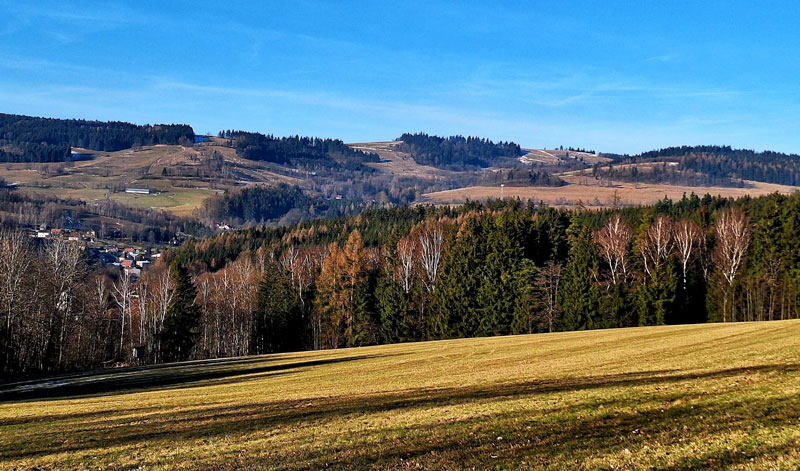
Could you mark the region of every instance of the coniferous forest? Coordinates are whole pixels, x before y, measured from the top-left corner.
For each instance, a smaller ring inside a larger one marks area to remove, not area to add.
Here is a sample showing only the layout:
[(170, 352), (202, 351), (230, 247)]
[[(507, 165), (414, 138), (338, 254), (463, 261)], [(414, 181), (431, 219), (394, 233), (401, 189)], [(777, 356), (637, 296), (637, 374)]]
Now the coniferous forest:
[(69, 161), (71, 157), (71, 147), (76, 147), (100, 151), (115, 151), (138, 146), (161, 144), (173, 144), (192, 145), (195, 135), (193, 129), (187, 125), (146, 125), (142, 126), (123, 122), (107, 122), (70, 119), (42, 118), (0, 113), (0, 162), (52, 162)]
[[(708, 145), (671, 147), (645, 152), (634, 156), (613, 154), (602, 154), (615, 160), (609, 165), (595, 165), (594, 174), (618, 180), (683, 183), (700, 186), (705, 185), (732, 185), (741, 186), (741, 180), (749, 180), (795, 186), (800, 184), (800, 155), (768, 151), (758, 152), (746, 149), (735, 149), (729, 146), (719, 146)], [(649, 172), (642, 172), (635, 166), (620, 165), (620, 164), (660, 163), (659, 171)]]
[(367, 153), (352, 149), (341, 140), (294, 136), (278, 138), (274, 136), (251, 132), (227, 130), (219, 133), (219, 137), (231, 139), (238, 155), (249, 160), (265, 161), (283, 165), (290, 164), (294, 166), (304, 165), (310, 168), (323, 167), (340, 167), (352, 170), (365, 170), (364, 163), (379, 161), (379, 155), (372, 153)]
[(501, 142), (495, 143), (490, 140), (476, 137), (451, 136), (446, 138), (422, 133), (411, 134), (406, 132), (399, 139), (416, 162), (420, 164), (446, 168), (461, 169), (472, 167), (489, 167), (501, 159), (515, 158), (521, 156), (521, 149), (518, 144), (511, 142)]
[(509, 200), (444, 207), (417, 206), (365, 211), (358, 215), (276, 227), (260, 226), (185, 243), (137, 280), (97, 267), (69, 243), (40, 244), (13, 231), (0, 236), (4, 257), (0, 266), (0, 360), (4, 374), (73, 370), (131, 361), (133, 351), (144, 352), (137, 362), (152, 363), (180, 359), (221, 357), (302, 349), (317, 349), (434, 339), (686, 323), (751, 321), (796, 318), (800, 312), (800, 197), (775, 195), (733, 200), (692, 195), (675, 202), (667, 200), (645, 207), (598, 210), (562, 210)]
[(291, 186), (285, 183), (272, 187), (253, 186), (229, 191), (224, 194), (212, 196), (203, 201), (201, 215), (204, 220), (230, 222), (239, 226), (244, 224), (273, 223), (284, 225), (315, 218), (340, 216), (357, 212), (369, 206), (368, 202), (343, 199), (333, 200), (310, 196), (297, 186)]

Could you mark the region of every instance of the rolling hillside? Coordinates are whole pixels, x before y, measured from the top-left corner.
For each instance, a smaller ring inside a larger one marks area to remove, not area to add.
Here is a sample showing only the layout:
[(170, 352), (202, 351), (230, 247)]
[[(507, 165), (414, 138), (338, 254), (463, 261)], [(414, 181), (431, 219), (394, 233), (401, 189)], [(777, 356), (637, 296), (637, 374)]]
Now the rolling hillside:
[[(278, 183), (303, 184), (302, 179), (275, 173), (259, 162), (245, 161), (237, 156), (233, 149), (223, 145), (215, 138), (208, 142), (193, 147), (162, 145), (149, 146), (113, 152), (80, 151), (93, 156), (93, 158), (68, 164), (46, 164), (12, 163), (3, 164), (0, 175), (8, 183), (24, 193), (66, 197), (89, 200), (110, 198), (132, 207), (163, 209), (181, 215), (189, 215), (207, 197), (232, 187), (258, 183)], [(159, 192), (153, 195), (131, 195), (124, 192), (125, 187), (143, 187)]]
[[(330, 169), (320, 173), (303, 168), (241, 158), (231, 140), (213, 137), (194, 145), (148, 145), (111, 152), (72, 148), (83, 160), (49, 163), (4, 163), (0, 168), (0, 176), (8, 186), (31, 196), (81, 199), (85, 201), (114, 200), (128, 207), (164, 210), (178, 216), (192, 216), (205, 199), (232, 189), (256, 185), (296, 184), (310, 194), (331, 200), (343, 198), (354, 201), (368, 201), (378, 204), (460, 204), (468, 200), (482, 200), (501, 197), (500, 183), (510, 171), (510, 167), (466, 168), (461, 170), (418, 164), (400, 140), (348, 144), (354, 150), (378, 154), (380, 161), (364, 163), (365, 172)], [(667, 150), (642, 154), (646, 157), (613, 160), (606, 155), (575, 151), (524, 148), (519, 159), (505, 159), (502, 164), (558, 176), (568, 184), (563, 186), (538, 186), (507, 184), (502, 196), (541, 201), (549, 205), (563, 207), (582, 205), (599, 207), (652, 204), (663, 198), (680, 199), (683, 194), (709, 194), (727, 197), (757, 196), (776, 192), (789, 195), (800, 187), (740, 179), (731, 185), (727, 177), (717, 178), (718, 184), (703, 184), (706, 173), (675, 170), (681, 165)], [(151, 195), (128, 194), (124, 190), (129, 187), (149, 188)], [(770, 152), (754, 156), (765, 159), (775, 157)]]
[[(615, 203), (619, 206), (633, 206), (653, 204), (665, 197), (677, 201), (684, 195), (696, 194), (701, 196), (707, 193), (716, 196), (736, 198), (746, 196), (756, 197), (773, 193), (790, 194), (800, 190), (800, 187), (782, 185), (751, 181), (745, 181), (746, 187), (715, 186), (701, 187), (675, 184), (641, 183), (601, 180), (573, 174), (574, 175), (559, 175), (568, 185), (557, 187), (534, 186), (518, 187), (506, 186), (502, 191), (504, 198), (518, 198), (525, 200), (541, 201), (550, 206), (559, 207), (572, 207), (580, 205), (595, 207), (612, 207)], [(424, 194), (421, 203), (442, 204), (462, 204), (468, 200), (477, 201), (500, 198), (501, 190), (498, 184), (494, 186), (473, 186)]]
[(228, 359), (99, 372), (0, 385), (0, 469), (481, 469), (684, 469), (793, 470), (800, 466), (800, 321), (790, 321), (639, 328), (433, 342)]

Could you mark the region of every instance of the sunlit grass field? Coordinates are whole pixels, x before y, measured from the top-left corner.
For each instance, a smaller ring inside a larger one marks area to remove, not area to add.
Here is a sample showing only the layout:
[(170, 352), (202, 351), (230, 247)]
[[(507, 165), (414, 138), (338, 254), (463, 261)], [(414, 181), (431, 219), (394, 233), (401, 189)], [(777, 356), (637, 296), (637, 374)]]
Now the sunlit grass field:
[(800, 469), (800, 321), (661, 327), (460, 340), (254, 357), (111, 371), (0, 385), (0, 469), (304, 469), (641, 469), (674, 470), (702, 469), (795, 470)]

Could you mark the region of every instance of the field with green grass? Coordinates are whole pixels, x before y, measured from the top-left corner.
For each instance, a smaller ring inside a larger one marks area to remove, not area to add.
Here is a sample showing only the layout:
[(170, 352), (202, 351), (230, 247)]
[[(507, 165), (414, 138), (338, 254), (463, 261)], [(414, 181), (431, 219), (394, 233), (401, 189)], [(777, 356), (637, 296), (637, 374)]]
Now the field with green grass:
[(797, 470), (800, 466), (800, 321), (657, 327), (473, 339), (287, 354), (103, 371), (95, 373), (0, 384), (0, 469), (357, 469), (630, 469), (680, 470), (697, 469)]

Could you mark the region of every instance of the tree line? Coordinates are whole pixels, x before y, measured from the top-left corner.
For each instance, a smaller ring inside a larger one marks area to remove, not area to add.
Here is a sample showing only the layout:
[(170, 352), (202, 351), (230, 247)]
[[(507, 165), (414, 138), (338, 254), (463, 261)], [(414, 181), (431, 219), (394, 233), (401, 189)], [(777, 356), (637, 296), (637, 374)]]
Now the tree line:
[(326, 199), (309, 195), (298, 186), (282, 183), (276, 186), (253, 186), (228, 191), (223, 194), (212, 196), (203, 201), (203, 206), (198, 215), (203, 220), (232, 223), (236, 225), (270, 223), (288, 225), (304, 220), (323, 217), (327, 218), (354, 213), (365, 209), (369, 204), (362, 201), (351, 207), (354, 202), (350, 200)]
[(648, 207), (598, 210), (563, 210), (509, 200), (467, 204), (457, 208), (422, 207), (373, 210), (354, 216), (313, 221), (287, 227), (253, 228), (185, 244), (136, 280), (92, 266), (75, 246), (59, 241), (38, 244), (11, 231), (0, 236), (4, 257), (0, 263), (0, 339), (4, 374), (81, 369), (113, 363), (151, 362), (436, 339), (683, 323), (748, 321), (796, 318), (800, 308), (800, 195), (775, 195), (735, 200), (690, 195), (676, 202), (665, 200)]
[(54, 162), (71, 160), (71, 146), (100, 151), (116, 151), (137, 146), (161, 144), (175, 144), (192, 145), (195, 135), (193, 129), (187, 125), (166, 124), (152, 125), (139, 125), (123, 122), (107, 122), (70, 119), (43, 118), (0, 113), (0, 162)]
[(476, 137), (451, 136), (446, 138), (422, 133), (404, 133), (399, 139), (403, 144), (401, 149), (410, 153), (416, 162), (423, 165), (461, 170), (471, 167), (485, 168), (493, 165), (502, 159), (516, 158), (521, 155), (521, 149), (518, 144), (511, 142), (501, 142), (495, 143), (490, 140)]
[(525, 168), (516, 168), (511, 169), (492, 171), (484, 171), (477, 183), (480, 185), (492, 185), (503, 184), (507, 186), (563, 186), (567, 184), (564, 180), (557, 176), (548, 172), (539, 170), (533, 170)]
[(341, 167), (347, 169), (369, 169), (362, 164), (369, 162), (377, 162), (381, 159), (377, 154), (364, 152), (351, 148), (338, 139), (326, 139), (311, 137), (292, 136), (279, 138), (274, 136), (253, 132), (227, 130), (219, 132), (218, 137), (230, 139), (238, 154), (245, 159), (270, 162), (282, 165), (302, 166), (310, 168), (325, 167)]
[[(680, 146), (645, 152), (634, 156), (610, 154), (602, 155), (614, 159), (615, 163), (630, 164), (656, 162), (672, 162), (674, 166), (664, 168), (671, 174), (672, 181), (679, 182), (682, 176), (687, 182), (701, 185), (716, 184), (737, 184), (741, 179), (796, 186), (800, 184), (800, 156), (796, 154), (787, 154), (770, 151), (758, 152), (746, 149), (734, 149), (729, 146)], [(663, 172), (637, 172), (631, 168), (614, 168), (614, 176), (634, 178), (640, 181), (664, 181)], [(599, 166), (598, 172), (607, 173), (612, 166)]]

